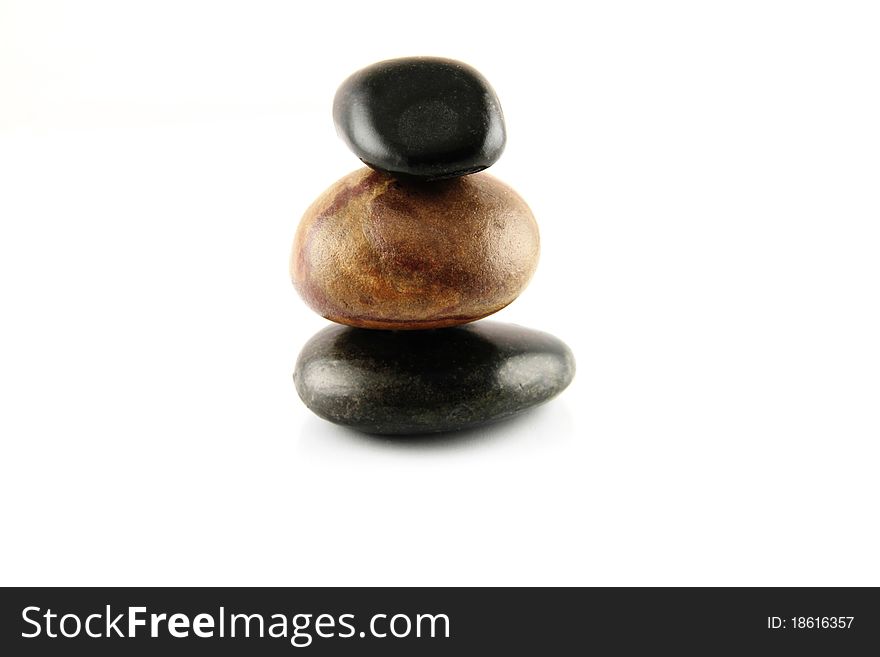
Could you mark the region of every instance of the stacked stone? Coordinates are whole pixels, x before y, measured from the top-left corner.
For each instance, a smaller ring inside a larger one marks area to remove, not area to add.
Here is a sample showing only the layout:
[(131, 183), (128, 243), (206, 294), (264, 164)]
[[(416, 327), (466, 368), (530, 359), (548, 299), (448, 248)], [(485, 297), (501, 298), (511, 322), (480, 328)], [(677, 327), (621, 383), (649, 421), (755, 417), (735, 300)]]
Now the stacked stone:
[(441, 58), (416, 57), (383, 61), (354, 73), (338, 89), (332, 110), (338, 134), (366, 165), (336, 182), (307, 209), (295, 236), (290, 266), (294, 287), (313, 310), (338, 324), (321, 330), (302, 349), (293, 376), (299, 396), (312, 411), (329, 421), (375, 434), (418, 434), (467, 428), (511, 416), (553, 398), (571, 382), (575, 368), (573, 354), (563, 342), (545, 333), (491, 321), (475, 322), (507, 306), (523, 291), (537, 266), (540, 233), (530, 209), (514, 190), (488, 174), (480, 173), (500, 158), (506, 139), (503, 115), (494, 90), (476, 70), (460, 62)]

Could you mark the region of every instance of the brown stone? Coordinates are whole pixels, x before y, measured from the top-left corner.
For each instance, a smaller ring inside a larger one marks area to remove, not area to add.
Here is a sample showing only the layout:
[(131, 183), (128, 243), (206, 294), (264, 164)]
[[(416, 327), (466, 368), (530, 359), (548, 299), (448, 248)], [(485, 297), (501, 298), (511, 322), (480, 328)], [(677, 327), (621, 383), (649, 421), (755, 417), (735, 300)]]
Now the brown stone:
[(539, 253), (539, 233), (534, 217), (525, 202), (509, 187), (486, 173), (433, 182), (401, 181), (366, 167), (343, 177), (317, 198), (304, 214), (295, 237), (290, 266), (293, 283), (310, 307), (327, 319), (352, 326), (383, 329), (429, 329), (467, 323), (492, 314), (512, 302), (526, 286), (536, 267)]

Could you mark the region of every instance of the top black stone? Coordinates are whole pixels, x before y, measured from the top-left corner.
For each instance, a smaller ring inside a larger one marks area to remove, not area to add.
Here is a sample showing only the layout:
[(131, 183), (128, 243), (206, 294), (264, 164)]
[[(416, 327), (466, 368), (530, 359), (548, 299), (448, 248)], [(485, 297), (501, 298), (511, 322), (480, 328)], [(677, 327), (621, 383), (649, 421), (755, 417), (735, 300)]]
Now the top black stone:
[(492, 165), (501, 156), (506, 139), (503, 115), (495, 92), (479, 72), (464, 63), (453, 60), (429, 57), (410, 57), (379, 62), (356, 72), (341, 84), (334, 99), (333, 114), (338, 134), (365, 164), (398, 176), (432, 179), (456, 177), (480, 171)]

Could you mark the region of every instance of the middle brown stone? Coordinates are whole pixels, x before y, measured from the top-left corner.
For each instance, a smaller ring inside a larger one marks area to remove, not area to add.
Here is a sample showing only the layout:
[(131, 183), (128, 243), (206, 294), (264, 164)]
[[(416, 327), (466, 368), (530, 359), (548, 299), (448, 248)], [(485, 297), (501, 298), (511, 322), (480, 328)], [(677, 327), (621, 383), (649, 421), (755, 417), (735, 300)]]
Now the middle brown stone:
[(526, 203), (509, 187), (486, 173), (433, 182), (401, 181), (366, 167), (341, 178), (315, 200), (303, 216), (295, 237), (290, 266), (293, 283), (306, 302), (326, 319), (353, 326), (383, 329), (415, 329), (438, 328), (470, 322), (492, 314), (512, 302), (524, 289), (536, 268), (539, 252), (539, 230)]

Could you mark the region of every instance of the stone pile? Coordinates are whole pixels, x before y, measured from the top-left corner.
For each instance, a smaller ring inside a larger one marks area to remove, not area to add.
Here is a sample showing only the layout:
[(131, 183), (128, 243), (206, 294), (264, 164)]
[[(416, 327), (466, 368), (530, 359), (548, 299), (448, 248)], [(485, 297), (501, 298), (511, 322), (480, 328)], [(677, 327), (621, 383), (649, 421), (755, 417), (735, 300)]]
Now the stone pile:
[(293, 375), (298, 393), (308, 407), (322, 418), (373, 434), (417, 434), (461, 429), (505, 418), (548, 400), (566, 388), (574, 374), (574, 359), (566, 344), (548, 334), (512, 325), (480, 320), (511, 303), (524, 289), (537, 266), (540, 234), (530, 209), (513, 189), (482, 171), (498, 161), (507, 137), (500, 103), (490, 85), (476, 70), (460, 62), (441, 58), (415, 57), (380, 62), (354, 73), (338, 88), (332, 113), (339, 135), (367, 166), (343, 177), (317, 198), (306, 211), (296, 233), (289, 267), (294, 285), (309, 307), (337, 324), (320, 331), (303, 347)]

